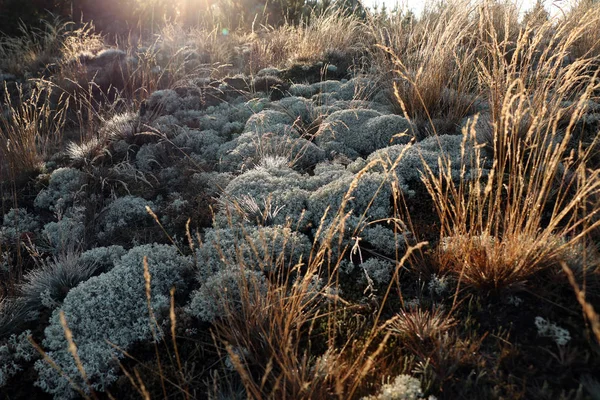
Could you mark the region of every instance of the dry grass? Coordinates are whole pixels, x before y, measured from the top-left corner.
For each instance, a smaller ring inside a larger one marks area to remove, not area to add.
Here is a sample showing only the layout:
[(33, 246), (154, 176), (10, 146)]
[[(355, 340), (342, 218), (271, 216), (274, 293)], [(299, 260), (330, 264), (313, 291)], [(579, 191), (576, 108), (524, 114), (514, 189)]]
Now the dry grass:
[[(566, 66), (561, 63), (572, 45), (600, 16), (588, 13), (577, 28), (568, 28), (564, 25), (552, 26), (548, 23), (538, 29), (533, 38), (529, 29), (522, 30), (511, 57), (507, 61), (501, 42), (492, 35), (493, 45), (489, 48), (494, 70), (480, 63), (482, 84), (488, 88), (491, 107), (493, 163), (488, 176), (484, 176), (481, 161), (463, 160), (466, 164), (474, 162), (477, 173), (470, 179), (464, 175), (456, 188), (445, 163), (441, 162), (443, 172), (436, 176), (429, 169), (426, 183), (440, 217), (442, 242), (439, 253), (441, 264), (458, 275), (464, 284), (490, 293), (525, 284), (533, 277), (552, 266), (557, 266), (562, 252), (585, 241), (588, 233), (599, 226), (595, 210), (587, 209), (591, 200), (600, 193), (600, 171), (585, 167), (592, 148), (572, 147), (573, 127), (583, 114), (591, 94), (600, 87), (596, 75), (590, 78), (587, 71), (596, 59), (580, 59)], [(556, 30), (546, 49), (539, 54), (537, 45), (550, 35), (550, 30)], [(465, 138), (476, 133), (473, 129), (464, 129)]]
[(99, 50), (103, 44), (99, 35), (93, 33), (93, 25), (87, 24), (75, 29), (75, 23), (61, 21), (58, 17), (48, 21), (44, 21), (44, 29), (36, 29), (21, 25), (21, 35), (17, 37), (0, 36), (0, 70), (20, 76), (26, 72), (35, 75), (37, 71), (46, 67), (67, 62), (78, 54), (84, 51)]
[(475, 100), (476, 74), (474, 67), (476, 58), (475, 46), (471, 43), (474, 23), (471, 17), (474, 9), (465, 1), (455, 1), (445, 5), (416, 23), (408, 24), (402, 20), (393, 22), (390, 26), (373, 26), (373, 32), (381, 49), (375, 56), (379, 59), (376, 65), (383, 68), (382, 73), (393, 71), (391, 80), (399, 111), (422, 127), (429, 134), (451, 133), (458, 122), (464, 117), (469, 114)]
[(343, 11), (332, 9), (315, 16), (310, 19), (310, 24), (304, 25), (298, 30), (298, 35), (294, 42), (295, 48), (292, 54), (292, 60), (308, 62), (322, 61), (322, 57), (327, 51), (336, 50), (351, 56), (365, 50), (370, 43), (366, 33), (366, 28), (357, 16), (348, 15), (344, 15)]
[(0, 114), (0, 154), (8, 165), (10, 176), (15, 178), (22, 172), (32, 172), (40, 169), (45, 156), (61, 142), (68, 104), (67, 100), (62, 96), (57, 99), (52, 98), (53, 85), (46, 81), (34, 81), (29, 93), (25, 93), (22, 85), (17, 86), (18, 98), (13, 100), (5, 84), (4, 95), (5, 108)]
[[(396, 251), (395, 268), (389, 287), (360, 304), (347, 302), (340, 290), (340, 263), (351, 251), (347, 237), (358, 238), (367, 223), (391, 222), (399, 234), (412, 228), (394, 172), (404, 153), (397, 160), (373, 160), (356, 176), (338, 209), (322, 217), (310, 257), (290, 266), (283, 255), (268, 253), (269, 243), (251, 244), (252, 261), (238, 248), (235, 260), (226, 260), (243, 272), (259, 269), (268, 276), (266, 287), (250, 275), (239, 273), (239, 295), (222, 291), (215, 300), (225, 308), (219, 320), (211, 326), (214, 342), (211, 351), (221, 352), (221, 364), (230, 363), (248, 398), (296, 399), (357, 398), (397, 372), (409, 370), (420, 377), (430, 394), (463, 384), (461, 367), (474, 365), (488, 333), (468, 325), (471, 309), (459, 301), (465, 287), (485, 297), (523, 288), (532, 291), (546, 272), (566, 274), (594, 334), (600, 341), (598, 315), (585, 291), (586, 265), (574, 273), (566, 264), (569, 251), (587, 246), (590, 233), (600, 227), (596, 205), (600, 190), (600, 171), (589, 166), (598, 137), (584, 146), (575, 137), (576, 126), (599, 89), (596, 27), (600, 22), (597, 6), (582, 3), (564, 19), (519, 25), (516, 9), (510, 3), (489, 1), (473, 6), (461, 1), (428, 10), (422, 19), (409, 21), (402, 16), (377, 23), (333, 11), (313, 16), (308, 24), (265, 27), (223, 35), (219, 27), (186, 30), (176, 24), (163, 26), (157, 41), (136, 56), (139, 62), (116, 70), (122, 86), (114, 89), (114, 98), (96, 83), (87, 82), (88, 72), (82, 62), (63, 63), (62, 80), (74, 82), (71, 100), (78, 110), (81, 144), (71, 144), (71, 152), (92, 160), (101, 153), (107, 137), (95, 135), (101, 123), (120, 110), (137, 108), (154, 89), (169, 87), (196, 76), (213, 77), (241, 70), (252, 75), (266, 66), (285, 67), (292, 63), (321, 61), (333, 49), (358, 57), (369, 49), (379, 79), (387, 79), (394, 90), (399, 111), (417, 123), (424, 134), (446, 133), (472, 112), (476, 99), (489, 101), (489, 115), (482, 115), (484, 136), (476, 119), (464, 128), (463, 170), (460, 181), (455, 181), (444, 155), (440, 157), (440, 173), (427, 169), (423, 180), (439, 217), (440, 240), (432, 253), (440, 273), (454, 275), (458, 286), (449, 312), (440, 304), (404, 311), (403, 292), (416, 283), (401, 281), (400, 270), (425, 243)], [(35, 97), (22, 96), (19, 104), (7, 101), (13, 112), (0, 118), (0, 150), (14, 171), (37, 169), (51, 148), (60, 142), (67, 102), (53, 110), (42, 91)], [(150, 398), (152, 389), (167, 398), (169, 390), (190, 398), (193, 384), (185, 371), (192, 356), (178, 351), (175, 298), (171, 292), (171, 345), (164, 338), (162, 345), (175, 351), (165, 357), (156, 344), (152, 365), (160, 381), (160, 388), (147, 388), (137, 370), (122, 369), (141, 398)], [(359, 216), (355, 231), (348, 232), (349, 204), (361, 178), (371, 169), (383, 172), (392, 188), (394, 210), (387, 221), (367, 221), (366, 212)], [(281, 211), (267, 200), (261, 205), (249, 197), (223, 200), (249, 222), (267, 225)], [(259, 142), (260, 156), (270, 162), (292, 163), (292, 140), (272, 149)], [(66, 323), (62, 320), (75, 360), (78, 353)], [(466, 148), (468, 141), (485, 140), (472, 154)], [(1, 312), (0, 331), (10, 322)], [(188, 229), (190, 251), (203, 244), (194, 244)], [(152, 329), (160, 329), (150, 311)], [(151, 279), (146, 266), (147, 297)], [(271, 155), (287, 156), (286, 160), (271, 160)], [(174, 379), (167, 378), (169, 368), (176, 371)], [(485, 357), (497, 357), (488, 346)], [(9, 309), (12, 304), (2, 301), (0, 307)], [(131, 38), (126, 48), (138, 47)], [(189, 53), (201, 56), (191, 63)]]
[[(600, 56), (600, 22), (596, 20), (584, 28), (584, 31), (580, 37), (575, 40), (570, 49), (570, 55), (572, 60), (580, 58), (596, 57)], [(581, 20), (591, 15), (597, 15), (600, 11), (600, 3), (589, 0), (578, 0), (571, 8), (566, 16), (567, 22), (572, 28), (577, 28)]]

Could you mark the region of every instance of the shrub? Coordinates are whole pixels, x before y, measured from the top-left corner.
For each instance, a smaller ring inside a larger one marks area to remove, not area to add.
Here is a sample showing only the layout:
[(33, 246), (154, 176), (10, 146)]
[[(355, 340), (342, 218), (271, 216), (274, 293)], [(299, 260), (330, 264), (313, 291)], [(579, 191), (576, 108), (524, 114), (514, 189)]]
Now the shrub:
[(195, 291), (192, 295), (191, 302), (187, 308), (187, 312), (205, 322), (212, 322), (228, 313), (238, 313), (242, 310), (241, 302), (246, 302), (252, 299), (244, 289), (248, 287), (264, 296), (267, 291), (267, 283), (264, 274), (258, 271), (242, 270), (235, 268), (225, 268), (205, 280), (199, 290)]
[(294, 122), (294, 118), (290, 115), (284, 112), (273, 110), (265, 110), (251, 116), (247, 121), (245, 125), (244, 132), (250, 132), (265, 133), (269, 132), (278, 133), (284, 132), (288, 130), (287, 126), (291, 126)]
[[(399, 143), (408, 143), (412, 127), (406, 119), (396, 115), (383, 115), (373, 110), (342, 110), (329, 115), (323, 122), (316, 136), (316, 143), (325, 150), (336, 150), (353, 159), (359, 156), (366, 157), (376, 150), (390, 145), (393, 140)], [(401, 134), (408, 135), (402, 138)]]
[[(419, 380), (408, 375), (398, 375), (392, 383), (388, 383), (383, 385), (376, 396), (370, 395), (372, 396), (363, 397), (362, 400), (424, 400), (424, 395), (421, 388), (421, 384)], [(432, 400), (432, 396), (428, 399)]]
[[(356, 231), (360, 228), (364, 228), (363, 224), (371, 221), (388, 218), (391, 214), (391, 188), (386, 176), (378, 173), (368, 172), (359, 177), (348, 173), (311, 193), (307, 203), (307, 208), (313, 218), (313, 222), (317, 227), (325, 211), (329, 208), (328, 216), (324, 222), (324, 228), (327, 229), (336, 215), (352, 212), (346, 221), (345, 228), (346, 235)], [(346, 196), (347, 201), (343, 210), (339, 210)]]
[(79, 258), (79, 263), (83, 265), (95, 265), (97, 271), (102, 272), (107, 272), (113, 268), (115, 264), (127, 251), (121, 246), (113, 245), (106, 247), (97, 247), (86, 251), (81, 254)]
[(279, 226), (263, 227), (254, 227), (250, 226), (241, 228), (211, 229), (205, 234), (203, 247), (198, 251), (201, 261), (197, 279), (201, 283), (224, 268), (243, 268), (249, 270), (278, 273), (287, 271), (302, 259), (307, 260), (310, 254), (312, 246), (307, 237), (286, 227)]
[(73, 205), (79, 198), (83, 196), (83, 189), (86, 182), (85, 174), (79, 170), (69, 167), (56, 169), (50, 176), (48, 187), (40, 192), (37, 196), (34, 202), (35, 207), (38, 208), (53, 211), (63, 212), (69, 207)]
[[(488, 167), (486, 160), (480, 159), (479, 154), (475, 150), (474, 141), (462, 135), (442, 135), (427, 138), (413, 145), (395, 145), (376, 151), (368, 157), (367, 161), (381, 159), (391, 166), (398, 160), (395, 171), (398, 182), (405, 192), (413, 195), (415, 184), (420, 184), (421, 180), (426, 174), (427, 169), (431, 170), (434, 175), (440, 173), (439, 161), (443, 160), (449, 167), (449, 173), (454, 181), (458, 181), (461, 177), (468, 180), (480, 173), (487, 174), (487, 170), (482, 169)], [(380, 167), (375, 166), (375, 170)]]
[(220, 146), (225, 142), (224, 137), (218, 132), (214, 130), (205, 130), (201, 131), (190, 129), (185, 129), (172, 140), (173, 145), (175, 145), (180, 153), (179, 156), (183, 158), (183, 154), (193, 157), (196, 156), (201, 159), (203, 163), (210, 164), (215, 164), (218, 160), (218, 154)]
[(38, 231), (40, 227), (40, 223), (35, 216), (30, 214), (24, 209), (10, 209), (8, 213), (3, 216), (3, 223), (0, 227), (0, 240), (6, 243), (10, 242), (14, 243), (21, 239), (21, 236), (26, 233), (34, 233)]
[(21, 363), (32, 361), (37, 354), (37, 352), (34, 347), (29, 343), (28, 336), (32, 333), (28, 330), (18, 335), (12, 334), (6, 343), (0, 346), (0, 387), (5, 386), (8, 380), (23, 370)]
[(386, 285), (390, 283), (395, 265), (391, 262), (382, 260), (375, 258), (370, 258), (360, 264), (360, 268), (364, 271), (364, 275), (368, 285), (371, 281), (378, 285)]
[[(171, 246), (154, 244), (135, 247), (120, 259), (112, 270), (96, 277), (92, 277), (69, 292), (60, 308), (54, 311), (49, 325), (46, 329), (43, 344), (47, 350), (47, 354), (73, 382), (83, 389), (87, 387), (68, 349), (68, 345), (59, 314), (63, 312), (77, 346), (79, 356), (87, 375), (88, 381), (94, 390), (103, 391), (117, 379), (118, 368), (113, 358), (123, 358), (123, 354), (111, 345), (117, 346), (125, 351), (136, 342), (157, 339), (161, 336), (160, 323), (170, 303), (169, 291), (172, 286), (184, 287), (183, 272), (192, 265), (189, 258), (180, 256), (176, 248)], [(58, 399), (74, 398), (75, 393), (67, 380), (44, 360), (38, 360), (35, 366), (39, 374), (37, 385)], [(145, 255), (148, 259), (148, 265), (151, 278), (151, 307), (157, 321), (149, 319), (147, 300), (145, 294), (144, 270), (142, 261)], [(158, 336), (153, 338), (153, 331)]]
[(318, 89), (312, 86), (313, 85), (299, 84), (292, 84), (289, 90), (289, 93), (293, 96), (306, 98), (310, 98), (317, 93)]
[(395, 232), (391, 229), (380, 225), (368, 225), (360, 234), (361, 238), (368, 243), (375, 249), (388, 256), (395, 256), (403, 253), (407, 246), (407, 236), (408, 232)]
[(221, 168), (234, 172), (252, 167), (260, 164), (261, 160), (267, 157), (282, 157), (288, 160), (287, 164), (291, 167), (302, 170), (312, 167), (325, 158), (325, 152), (314, 144), (306, 139), (298, 136), (296, 132), (288, 125), (282, 125), (281, 127), (288, 130), (279, 134), (268, 133), (260, 134), (253, 132), (245, 132), (233, 141), (228, 143), (221, 147), (220, 152), (223, 156), (221, 158)]
[(295, 124), (297, 120), (305, 124), (311, 123), (316, 117), (314, 110), (314, 103), (311, 101), (301, 97), (290, 96), (282, 99), (276, 102), (271, 103), (270, 108), (288, 115), (292, 119), (294, 124)]
[[(307, 200), (310, 194), (302, 186), (304, 179), (302, 175), (288, 167), (283, 166), (277, 167), (265, 167), (259, 166), (242, 174), (235, 178), (227, 185), (221, 198), (225, 204), (235, 205), (236, 199), (240, 199), (244, 196), (249, 196), (254, 199), (257, 204), (264, 204), (267, 200), (272, 207), (283, 207), (278, 216), (273, 219), (273, 223), (284, 225), (288, 219), (295, 223), (301, 224), (303, 212), (307, 207)], [(309, 216), (305, 215), (303, 221), (307, 222)], [(235, 206), (229, 211), (236, 211)], [(253, 224), (257, 221), (248, 221)]]
[(146, 205), (154, 209), (154, 204), (150, 201), (144, 200), (143, 198), (132, 196), (125, 196), (116, 199), (102, 210), (97, 229), (97, 235), (100, 240), (107, 241), (113, 241), (117, 239), (126, 239), (129, 241), (136, 239), (131, 235), (133, 227), (138, 230), (144, 227), (151, 225), (153, 220), (146, 211)]
[(63, 216), (56, 222), (51, 222), (45, 225), (42, 231), (43, 238), (49, 243), (51, 251), (55, 253), (65, 249), (74, 248), (81, 245), (84, 241), (85, 237), (85, 218), (83, 214), (84, 210), (78, 207), (70, 209), (77, 209), (67, 214), (70, 216)]
[(153, 116), (160, 116), (162, 115), (173, 114), (177, 111), (182, 108), (181, 99), (175, 90), (170, 89), (166, 89), (153, 92), (147, 101), (147, 107), (151, 112)]
[(154, 170), (161, 169), (163, 165), (166, 165), (169, 160), (168, 155), (167, 144), (163, 142), (158, 143), (148, 143), (143, 145), (136, 154), (135, 165), (139, 170), (145, 173), (148, 173)]

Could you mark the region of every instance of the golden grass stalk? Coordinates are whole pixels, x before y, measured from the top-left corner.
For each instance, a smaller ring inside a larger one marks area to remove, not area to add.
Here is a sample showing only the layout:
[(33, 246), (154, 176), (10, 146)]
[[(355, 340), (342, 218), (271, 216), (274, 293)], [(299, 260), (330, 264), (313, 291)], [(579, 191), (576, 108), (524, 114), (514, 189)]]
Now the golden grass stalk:
[(161, 361), (160, 353), (158, 347), (158, 341), (159, 337), (156, 329), (158, 325), (153, 309), (151, 301), (152, 292), (151, 291), (151, 275), (149, 269), (148, 259), (147, 256), (144, 256), (143, 261), (145, 288), (147, 303), (148, 310), (150, 318), (150, 326), (152, 334), (154, 340), (155, 352), (157, 360), (158, 373), (160, 378), (161, 387), (163, 392), (164, 398), (167, 398), (167, 394), (164, 377), (163, 369)]
[(30, 93), (26, 94), (22, 85), (17, 85), (17, 101), (13, 100), (5, 83), (4, 86), (4, 102), (7, 109), (0, 111), (0, 154), (8, 165), (11, 173), (15, 176), (22, 172), (30, 172), (39, 169), (44, 159), (55, 146), (61, 143), (63, 130), (66, 119), (66, 111), (68, 107), (68, 101), (61, 95), (54, 105), (52, 95), (53, 85), (49, 82), (40, 80), (33, 83)]
[(475, 25), (472, 19), (473, 8), (467, 1), (457, 0), (443, 6), (436, 14), (423, 18), (416, 23), (407, 24), (405, 20), (391, 20), (389, 24), (371, 26), (372, 33), (377, 41), (378, 47), (375, 52), (376, 64), (384, 75), (388, 75), (387, 80), (393, 83), (395, 98), (399, 111), (425, 129), (430, 134), (437, 133), (440, 123), (450, 129), (469, 113), (475, 100), (476, 76), (475, 64), (476, 48), (471, 42)]
[[(592, 93), (599, 88), (597, 73), (591, 76), (586, 72), (595, 59), (582, 59), (562, 67), (562, 58), (572, 44), (599, 15), (588, 15), (567, 36), (561, 34), (566, 27), (559, 24), (548, 48), (540, 54), (535, 50), (539, 42), (550, 33), (550, 24), (540, 27), (532, 38), (529, 28), (522, 31), (512, 56), (506, 60), (499, 42), (494, 38), (489, 57), (495, 59), (493, 71), (481, 62), (482, 79), (489, 91), (492, 116), (492, 165), (488, 176), (484, 174), (481, 146), (476, 147), (474, 159), (464, 159), (460, 182), (455, 186), (447, 162), (440, 160), (440, 174), (435, 174), (428, 168), (424, 179), (441, 221), (440, 261), (443, 267), (460, 276), (460, 281), (469, 286), (492, 292), (524, 285), (535, 275), (552, 267), (558, 267), (564, 251), (585, 241), (588, 234), (600, 225), (596, 210), (586, 213), (586, 207), (600, 192), (600, 170), (586, 168), (596, 141), (586, 148), (572, 144), (574, 128), (583, 115)], [(465, 140), (476, 140), (475, 122), (463, 131)], [(466, 175), (465, 165), (471, 163), (474, 170), (470, 177)]]
[(77, 351), (77, 347), (74, 341), (72, 332), (68, 326), (64, 312), (61, 309), (60, 314), (60, 321), (64, 331), (68, 344), (69, 344), (68, 349), (71, 354), (72, 355), (78, 370), (85, 382), (93, 398), (97, 398), (96, 397), (95, 393), (89, 383), (85, 369), (82, 363)]
[(579, 287), (574, 274), (572, 270), (565, 262), (561, 262), (561, 266), (566, 274), (569, 281), (575, 292), (576, 297), (582, 308), (583, 313), (588, 320), (592, 331), (595, 336), (596, 340), (600, 343), (600, 317), (592, 305), (586, 300), (585, 295), (585, 290)]

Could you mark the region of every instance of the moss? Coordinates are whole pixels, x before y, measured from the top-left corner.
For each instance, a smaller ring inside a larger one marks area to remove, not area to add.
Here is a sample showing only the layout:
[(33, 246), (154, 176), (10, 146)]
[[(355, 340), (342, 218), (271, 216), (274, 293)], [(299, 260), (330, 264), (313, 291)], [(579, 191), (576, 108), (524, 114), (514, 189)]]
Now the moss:
[(408, 143), (410, 136), (398, 136), (404, 133), (410, 134), (412, 127), (406, 119), (396, 115), (385, 115), (373, 110), (357, 109), (359, 110), (345, 110), (334, 112), (325, 119), (316, 135), (316, 143), (325, 150), (334, 151), (344, 154), (353, 159), (359, 156), (366, 157), (376, 150), (389, 146), (391, 142)]
[(244, 269), (265, 272), (274, 272), (278, 270), (291, 268), (302, 259), (307, 260), (312, 247), (308, 238), (300, 233), (279, 225), (265, 227), (255, 227), (211, 229), (206, 232), (203, 245), (199, 252), (200, 258), (200, 265), (198, 273), (198, 281), (201, 283), (224, 268), (238, 268), (242, 265)]
[[(118, 366), (114, 361), (114, 356), (118, 359), (124, 357), (123, 353), (115, 349), (113, 345), (125, 350), (138, 341), (152, 340), (153, 335), (146, 302), (143, 257), (148, 257), (149, 270), (151, 277), (151, 302), (153, 312), (157, 319), (158, 326), (153, 326), (160, 338), (161, 334), (160, 324), (170, 303), (169, 291), (172, 286), (184, 287), (183, 273), (191, 266), (190, 259), (180, 256), (176, 248), (164, 245), (145, 245), (133, 248), (118, 261), (112, 270), (99, 276), (90, 278), (69, 292), (60, 308), (54, 311), (49, 325), (46, 329), (43, 343), (48, 355), (72, 381), (85, 390), (86, 386), (69, 351), (60, 319), (60, 312), (64, 313), (68, 325), (77, 344), (78, 354), (85, 369), (90, 384), (95, 390), (103, 391), (117, 379)], [(37, 385), (57, 399), (73, 398), (76, 394), (66, 379), (44, 360), (38, 360), (35, 366), (39, 375)]]
[(39, 193), (34, 202), (36, 208), (57, 212), (64, 212), (67, 208), (71, 206), (80, 198), (84, 196), (84, 186), (86, 181), (84, 173), (74, 168), (59, 168), (51, 174), (48, 187)]

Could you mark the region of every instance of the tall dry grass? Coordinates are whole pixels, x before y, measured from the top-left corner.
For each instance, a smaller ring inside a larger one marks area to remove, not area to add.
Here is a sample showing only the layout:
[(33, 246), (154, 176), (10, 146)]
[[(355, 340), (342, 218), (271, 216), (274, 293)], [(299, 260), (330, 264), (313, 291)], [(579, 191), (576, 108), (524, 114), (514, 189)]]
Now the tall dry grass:
[(402, 15), (391, 19), (388, 24), (370, 26), (380, 49), (375, 54), (377, 68), (382, 68), (381, 73), (388, 75), (387, 81), (392, 84), (398, 111), (416, 123), (425, 132), (429, 134), (451, 133), (462, 118), (470, 113), (476, 98), (477, 83), (475, 66), (477, 53), (472, 32), (476, 29), (473, 17), (475, 9), (468, 1), (457, 0), (440, 6), (436, 9), (428, 11), (422, 18), (415, 22), (407, 22)]
[(55, 103), (50, 95), (54, 88), (50, 82), (41, 80), (33, 82), (29, 93), (25, 93), (22, 85), (17, 86), (18, 98), (14, 101), (5, 84), (4, 87), (4, 108), (0, 114), (0, 154), (7, 165), (12, 176), (18, 176), (20, 172), (31, 172), (39, 169), (46, 155), (61, 142), (68, 104), (67, 98), (60, 96)]
[[(588, 12), (575, 28), (563, 21), (554, 26), (551, 22), (544, 23), (534, 34), (528, 26), (520, 33), (511, 56), (507, 58), (502, 41), (492, 30), (491, 43), (487, 48), (492, 67), (481, 62), (479, 66), (481, 85), (487, 90), (491, 111), (490, 136), (487, 143), (491, 150), (491, 168), (486, 175), (481, 158), (484, 154), (481, 146), (474, 151), (478, 157), (463, 162), (474, 164), (476, 174), (471, 179), (464, 174), (456, 187), (445, 162), (439, 175), (428, 169), (425, 181), (441, 222), (440, 264), (449, 272), (456, 274), (464, 285), (491, 293), (525, 286), (535, 276), (558, 266), (566, 251), (586, 243), (587, 235), (599, 226), (598, 210), (590, 208), (591, 203), (600, 193), (600, 171), (586, 166), (595, 145), (584, 148), (574, 139), (575, 126), (585, 112), (589, 100), (600, 85), (597, 72), (592, 75), (588, 73), (590, 67), (598, 60), (594, 58), (581, 58), (568, 65), (562, 63), (573, 45), (585, 32), (588, 27), (598, 22), (600, 15)], [(462, 132), (466, 138), (477, 138), (476, 122)], [(548, 39), (547, 47), (539, 45)]]
[(49, 20), (45, 20), (42, 29), (32, 28), (24, 25), (20, 26), (21, 35), (13, 37), (0, 35), (0, 70), (19, 76), (27, 72), (35, 76), (37, 71), (51, 65), (57, 65), (69, 60), (84, 51), (100, 50), (103, 45), (103, 40), (99, 35), (95, 34), (93, 25), (87, 24), (77, 27), (74, 22), (63, 22), (58, 16)]

